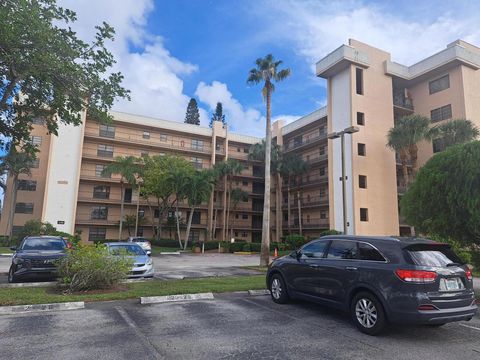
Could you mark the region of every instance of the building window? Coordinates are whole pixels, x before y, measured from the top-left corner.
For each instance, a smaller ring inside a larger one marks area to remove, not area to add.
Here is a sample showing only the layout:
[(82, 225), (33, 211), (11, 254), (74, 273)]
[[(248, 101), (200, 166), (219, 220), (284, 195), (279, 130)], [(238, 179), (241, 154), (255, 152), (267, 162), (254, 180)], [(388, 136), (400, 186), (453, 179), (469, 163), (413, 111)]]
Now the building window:
[(97, 156), (104, 157), (109, 157), (109, 158), (113, 157), (113, 153), (114, 149), (112, 145), (105, 145), (99, 144), (97, 148)]
[(246, 237), (248, 236), (247, 232), (243, 231), (245, 232), (242, 232), (241, 237), (247, 238)]
[(361, 188), (366, 189), (367, 187), (367, 176), (363, 175), (359, 175), (359, 188)]
[(30, 136), (30, 141), (32, 145), (36, 146), (40, 146), (42, 143), (42, 137), (40, 136)]
[(319, 170), (319, 174), (320, 176), (324, 176), (325, 174), (325, 168), (320, 168)]
[(327, 211), (321, 211), (320, 214), (320, 219), (322, 219), (323, 220), (328, 218), (328, 214)]
[(98, 241), (105, 240), (106, 238), (106, 228), (104, 227), (96, 227), (92, 228), (89, 228), (89, 241)]
[(448, 74), (440, 78), (433, 80), (429, 82), (429, 93), (432, 94), (449, 88), (450, 86), (449, 76)]
[(189, 241), (191, 244), (198, 243), (199, 241), (199, 231), (192, 230), (189, 235)]
[(31, 168), (39, 168), (39, 165), (40, 161), (37, 157), (36, 159), (32, 160), (31, 164)]
[(33, 180), (19, 180), (18, 185), (18, 190), (29, 191), (36, 191), (37, 181)]
[(236, 230), (234, 234), (235, 237), (239, 237), (239, 234)]
[[(196, 224), (197, 225), (201, 224), (201, 212), (197, 211), (194, 211), (192, 218), (192, 224)], [(190, 211), (188, 211), (187, 214), (187, 218), (191, 217), (190, 216)]]
[(143, 139), (150, 139), (150, 132), (146, 131), (143, 131), (143, 136), (142, 134)]
[(452, 118), (452, 111), (451, 104), (447, 105), (439, 108), (437, 108), (431, 111), (431, 122), (436, 122)]
[(319, 155), (321, 156), (325, 155), (325, 147), (320, 147), (319, 151)]
[(443, 138), (437, 138), (439, 139), (434, 139), (432, 142), (433, 149), (433, 153), (441, 152), (441, 151), (445, 150), (446, 146), (445, 147), (445, 142)]
[(203, 150), (203, 146), (204, 144), (203, 140), (192, 139), (191, 143), (191, 147), (193, 150), (197, 150), (201, 151)]
[(242, 185), (244, 186), (248, 186), (248, 182), (246, 181), (242, 181)]
[(302, 145), (302, 136), (300, 135), (301, 136), (296, 136), (293, 140), (293, 145), (294, 147), (298, 147), (298, 146)]
[(237, 152), (241, 152), (241, 148), (239, 147), (237, 147)]
[(97, 206), (91, 208), (91, 219), (94, 220), (106, 220), (108, 216), (108, 207), (104, 206)]
[(326, 190), (324, 189), (320, 189), (319, 193), (319, 197), (322, 198), (326, 196)]
[(248, 155), (249, 151), (249, 148), (245, 148), (243, 149), (244, 153), (247, 153)]
[(326, 135), (327, 133), (327, 128), (324, 126), (323, 126), (319, 128), (319, 133), (320, 137), (322, 135)]
[(160, 213), (158, 208), (154, 209), (154, 218), (157, 219), (159, 218), (159, 215)]
[(244, 220), (248, 219), (248, 215), (246, 214), (242, 214), (242, 219)]
[(108, 175), (104, 175), (103, 172), (106, 166), (107, 165), (101, 165), (97, 164), (95, 168), (95, 175), (96, 177), (105, 178), (109, 178), (112, 176)]
[(363, 83), (363, 69), (360, 68), (356, 68), (356, 94), (363, 95), (364, 86)]
[(200, 158), (196, 157), (192, 157), (191, 160), (192, 163), (194, 168), (198, 170), (199, 170), (203, 168), (203, 160)]
[(235, 214), (235, 219), (239, 219), (239, 214)]
[(108, 186), (94, 186), (93, 191), (93, 198), (100, 199), (109, 199), (110, 189), (110, 187)]
[(366, 156), (366, 145), (362, 143), (358, 143), (358, 155), (361, 156)]
[(162, 142), (166, 142), (167, 140), (167, 135), (165, 134), (160, 134), (160, 141)]
[(100, 125), (99, 128), (99, 136), (104, 137), (111, 138), (115, 138), (115, 126), (109, 125)]
[(365, 126), (363, 125), (365, 125), (365, 116), (363, 112), (357, 112), (357, 125)]
[(32, 124), (39, 125), (45, 125), (45, 123), (44, 119), (40, 118), (41, 117), (37, 117), (32, 120)]
[(33, 214), (34, 205), (33, 203), (29, 203), (17, 202), (15, 206), (15, 213), (29, 214)]
[(365, 222), (369, 221), (368, 220), (368, 209), (366, 208), (360, 208), (360, 221)]

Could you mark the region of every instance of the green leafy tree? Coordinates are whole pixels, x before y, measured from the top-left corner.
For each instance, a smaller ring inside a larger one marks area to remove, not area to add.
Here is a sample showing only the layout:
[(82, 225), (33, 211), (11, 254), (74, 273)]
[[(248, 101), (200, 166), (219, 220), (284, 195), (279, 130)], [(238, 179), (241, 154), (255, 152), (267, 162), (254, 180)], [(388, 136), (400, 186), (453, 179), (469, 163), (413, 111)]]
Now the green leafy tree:
[(271, 97), (275, 89), (274, 82), (279, 82), (287, 78), (291, 74), (290, 69), (278, 69), (283, 61), (275, 61), (272, 55), (270, 54), (263, 58), (256, 59), (256, 67), (250, 70), (247, 80), (247, 84), (263, 84), (262, 92), (263, 98), (266, 103), (266, 130), (265, 173), (265, 185), (264, 200), (263, 219), (262, 240), (260, 262), (260, 266), (267, 266), (269, 262), (270, 234), (270, 190), (271, 184), (270, 167), (271, 145), (272, 136), (271, 127)]
[(470, 120), (462, 119), (455, 119), (443, 123), (432, 128), (431, 132), (433, 137), (437, 139), (441, 139), (445, 148), (455, 145), (466, 143), (475, 140), (480, 134), (479, 130)]
[[(135, 230), (136, 225), (141, 226), (146, 223), (146, 219), (143, 217), (139, 217), (138, 220), (138, 224), (137, 221), (137, 216), (134, 214), (128, 214), (126, 215), (125, 215), (123, 223), (128, 232), (128, 236), (132, 236), (132, 230)], [(137, 236), (137, 233), (133, 235)]]
[(200, 125), (200, 116), (198, 107), (197, 102), (194, 98), (191, 98), (188, 104), (186, 114), (185, 120), (184, 122), (189, 124)]
[(76, 21), (76, 14), (71, 10), (57, 6), (56, 0), (2, 0), (0, 4), (0, 69), (0, 117), (0, 134), (12, 139), (15, 146), (20, 145), (28, 152), (34, 149), (28, 141), (33, 119), (39, 117), (45, 119), (47, 128), (50, 133), (57, 134), (59, 123), (81, 125), (81, 111), (86, 110), (89, 117), (101, 121), (108, 121), (112, 117), (107, 113), (116, 98), (129, 98), (129, 92), (120, 85), (124, 77), (119, 73), (111, 73), (110, 69), (115, 62), (113, 55), (106, 49), (105, 42), (114, 39), (114, 29), (106, 23), (96, 27), (97, 33), (93, 43), (87, 43), (78, 38), (69, 25)]
[[(31, 152), (18, 151), (14, 145), (10, 144), (8, 153), (0, 158), (0, 174), (5, 175), (5, 174), (12, 179), (12, 188), (10, 192), (12, 198), (8, 216), (7, 227), (6, 231), (10, 242), (12, 241), (12, 235), (17, 197), (19, 179), (20, 175), (24, 175), (31, 176), (31, 168), (35, 159), (35, 154)], [(7, 190), (5, 183), (4, 185), (4, 190)], [(35, 147), (33, 151), (36, 151)]]
[(214, 114), (213, 114), (209, 125), (211, 129), (213, 126), (213, 122), (215, 121), (222, 122), (223, 125), (226, 125), (225, 115), (223, 113), (223, 107), (221, 102), (217, 102), (216, 108)]
[(121, 202), (121, 206), (119, 226), (119, 233), (118, 240), (121, 241), (122, 237), (123, 226), (124, 216), (124, 194), (125, 184), (129, 184), (132, 186), (137, 186), (137, 180), (142, 169), (140, 164), (142, 160), (133, 156), (127, 156), (125, 157), (116, 157), (112, 163), (106, 166), (102, 172), (102, 176), (111, 176), (112, 174), (116, 174), (120, 175)]
[(452, 238), (465, 244), (480, 243), (480, 141), (474, 141), (463, 145), (452, 146), (446, 150), (435, 155), (421, 168), (413, 182), (401, 200), (401, 210), (409, 224), (413, 225), (421, 232), (436, 235), (445, 238)]

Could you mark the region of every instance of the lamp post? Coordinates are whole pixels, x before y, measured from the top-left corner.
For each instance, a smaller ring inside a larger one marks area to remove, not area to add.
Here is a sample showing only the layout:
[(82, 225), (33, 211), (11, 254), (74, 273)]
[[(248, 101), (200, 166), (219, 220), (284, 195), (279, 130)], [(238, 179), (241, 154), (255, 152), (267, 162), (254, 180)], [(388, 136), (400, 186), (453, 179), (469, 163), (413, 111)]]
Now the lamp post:
[(347, 206), (346, 193), (345, 158), (345, 143), (344, 134), (352, 134), (358, 132), (359, 128), (355, 126), (351, 126), (339, 132), (334, 132), (327, 135), (328, 139), (334, 139), (341, 138), (341, 156), (342, 174), (341, 178), (342, 184), (342, 190), (343, 212), (343, 232), (346, 236), (347, 232), (347, 212), (346, 208)]

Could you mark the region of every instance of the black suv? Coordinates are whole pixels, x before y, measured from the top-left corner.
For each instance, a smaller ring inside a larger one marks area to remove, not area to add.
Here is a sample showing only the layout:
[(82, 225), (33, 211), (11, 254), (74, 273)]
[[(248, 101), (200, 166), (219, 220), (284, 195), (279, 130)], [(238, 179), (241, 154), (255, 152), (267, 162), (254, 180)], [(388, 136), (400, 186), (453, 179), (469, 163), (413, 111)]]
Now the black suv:
[(9, 283), (18, 282), (21, 278), (25, 280), (35, 278), (51, 278), (56, 276), (56, 261), (66, 256), (65, 250), (68, 244), (63, 238), (50, 236), (31, 236), (23, 239), (18, 248), (12, 247), (15, 252), (12, 258), (12, 263), (9, 270), (8, 279)]
[(468, 268), (451, 249), (449, 245), (419, 238), (342, 236), (325, 236), (317, 240), (310, 242), (291, 254), (274, 260), (269, 267), (266, 279), (273, 301), (284, 304), (290, 298), (301, 298), (317, 302), (350, 312), (355, 325), (363, 332), (372, 335), (379, 333), (388, 322), (397, 323), (413, 323), (439, 326), (452, 321), (470, 320), (476, 313), (477, 309), (473, 288), (472, 275)]

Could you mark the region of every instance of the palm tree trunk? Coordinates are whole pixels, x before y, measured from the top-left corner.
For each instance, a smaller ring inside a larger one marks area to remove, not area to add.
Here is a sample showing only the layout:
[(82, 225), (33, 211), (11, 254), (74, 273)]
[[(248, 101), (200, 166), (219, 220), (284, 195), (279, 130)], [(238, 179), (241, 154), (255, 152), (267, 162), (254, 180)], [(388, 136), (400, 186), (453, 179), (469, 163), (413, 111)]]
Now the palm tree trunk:
[(178, 199), (177, 197), (176, 204), (176, 211), (175, 215), (176, 221), (177, 235), (179, 243), (179, 247), (182, 248), (183, 246), (181, 241), (180, 226), (179, 213), (178, 209), (179, 209), (178, 203)]
[(124, 212), (124, 189), (123, 178), (120, 182), (121, 188), (121, 204), (120, 215), (119, 230), (119, 234), (118, 241), (121, 241), (122, 237), (123, 224)]
[(184, 250), (186, 250), (188, 242), (188, 240), (190, 233), (191, 225), (193, 217), (195, 207), (191, 207), (188, 221), (187, 226), (185, 237), (184, 246)]
[(283, 227), (282, 206), (282, 185), (281, 181), (282, 181), (279, 171), (276, 174), (277, 181), (276, 192), (276, 241), (280, 243), (280, 240), (283, 235)]
[(226, 230), (226, 236), (228, 236), (229, 227), (230, 215), (230, 211), (231, 193), (231, 188), (230, 186), (227, 196), (227, 213)]
[(18, 174), (15, 174), (13, 178), (13, 182), (12, 183), (13, 187), (12, 192), (12, 198), (7, 225), (7, 232), (9, 239), (9, 244), (11, 247), (12, 243), (13, 227), (14, 221), (16, 202), (17, 197), (18, 179)]
[(214, 211), (214, 215), (212, 231), (212, 239), (215, 240), (216, 238), (216, 226), (218, 213), (218, 209), (215, 209)]
[(409, 151), (411, 162), (412, 169), (410, 181), (414, 181), (413, 180), (415, 177), (417, 169), (418, 155), (418, 148), (416, 144), (412, 144), (414, 145), (411, 145)]
[(226, 216), (227, 198), (227, 178), (228, 177), (224, 176), (224, 184), (223, 203), (223, 218), (222, 237), (222, 241), (226, 241), (226, 226), (227, 218), (226, 220), (227, 214)]
[(260, 266), (266, 266), (269, 264), (270, 238), (270, 200), (271, 176), (270, 172), (271, 152), (271, 136), (272, 138), (271, 129), (271, 90), (268, 82), (266, 85), (266, 128), (265, 161), (265, 183), (264, 198), (263, 217), (262, 236)]
[(299, 234), (301, 237), (303, 233), (302, 224), (302, 220), (301, 207), (301, 203), (300, 192), (298, 189), (297, 194), (297, 201), (298, 207), (299, 225)]
[(287, 204), (288, 210), (287, 208), (288, 214), (288, 231), (290, 236), (291, 234), (291, 180), (289, 176), (288, 183), (287, 194), (287, 198), (288, 206)]

